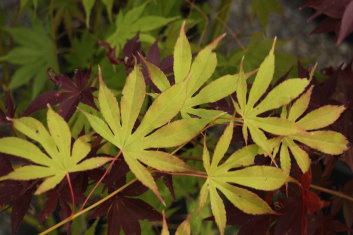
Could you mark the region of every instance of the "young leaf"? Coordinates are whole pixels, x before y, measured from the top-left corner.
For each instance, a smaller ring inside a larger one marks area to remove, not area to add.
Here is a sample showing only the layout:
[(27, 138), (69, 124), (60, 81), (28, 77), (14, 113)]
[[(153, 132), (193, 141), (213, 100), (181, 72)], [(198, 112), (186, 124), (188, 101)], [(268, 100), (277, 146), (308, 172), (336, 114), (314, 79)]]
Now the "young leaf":
[[(148, 187), (161, 199), (155, 182), (150, 172), (143, 164), (161, 171), (166, 171), (179, 172), (192, 170), (183, 161), (169, 153), (155, 150), (146, 150), (153, 148), (161, 148), (178, 146), (188, 141), (194, 137), (208, 124), (209, 120), (194, 118), (184, 119), (171, 122), (172, 118), (177, 115), (184, 103), (186, 95), (186, 80), (168, 88), (161, 93), (148, 108), (138, 127), (133, 132), (133, 128), (140, 112), (145, 95), (145, 85), (143, 76), (136, 65), (134, 69), (128, 76), (123, 92), (123, 96), (120, 103), (121, 109), (119, 113), (119, 104), (113, 94), (106, 86), (103, 81), (101, 73), (99, 73), (100, 88), (98, 96), (98, 101), (101, 113), (103, 114), (103, 119), (88, 113), (84, 112), (93, 129), (103, 137), (121, 150), (125, 160), (131, 170), (135, 175), (144, 185)], [(118, 122), (121, 118), (121, 124)]]
[(247, 88), (246, 85), (246, 78), (242, 75), (243, 73), (242, 62), (241, 64), (239, 80), (237, 86), (237, 95), (238, 103), (234, 102), (234, 109), (243, 117), (243, 136), (246, 143), (248, 136), (248, 129), (254, 142), (264, 150), (266, 155), (271, 155), (272, 149), (263, 131), (278, 135), (284, 136), (299, 133), (303, 133), (304, 131), (300, 126), (295, 124), (293, 121), (282, 118), (272, 117), (259, 117), (258, 115), (263, 113), (280, 107), (287, 104), (298, 96), (310, 82), (306, 79), (289, 79), (280, 84), (270, 91), (266, 97), (258, 104), (259, 100), (264, 94), (271, 82), (274, 71), (274, 50), (275, 40), (274, 42), (272, 48), (267, 56), (260, 66), (249, 93), (248, 100), (246, 101)]
[(309, 156), (295, 141), (300, 142), (310, 147), (318, 150), (324, 153), (337, 155), (342, 153), (347, 150), (348, 140), (341, 134), (334, 131), (316, 131), (308, 132), (311, 130), (316, 130), (327, 126), (336, 121), (344, 110), (344, 106), (327, 105), (312, 111), (300, 118), (304, 113), (308, 107), (310, 100), (311, 93), (313, 88), (311, 87), (302, 95), (298, 99), (292, 106), (286, 116), (297, 125), (307, 131), (306, 133), (293, 133), (282, 138), (281, 142), (282, 144), (280, 154), (281, 166), (286, 172), (290, 172), (290, 159), (288, 150), (290, 151), (303, 173), (307, 172), (309, 170), (311, 162)]
[(200, 198), (199, 209), (205, 204), (209, 192), (212, 211), (221, 234), (224, 234), (226, 222), (226, 213), (223, 202), (218, 192), (220, 192), (235, 206), (246, 213), (255, 214), (271, 214), (275, 213), (267, 203), (256, 194), (245, 189), (234, 186), (233, 183), (260, 190), (272, 190), (277, 189), (286, 183), (289, 179), (288, 175), (280, 169), (274, 167), (264, 166), (253, 166), (247, 167), (237, 170), (232, 170), (236, 167), (243, 166), (248, 166), (254, 163), (255, 155), (258, 155), (260, 149), (255, 145), (251, 145), (235, 152), (224, 162), (219, 165), (230, 144), (230, 140), (233, 134), (233, 119), (217, 143), (213, 158), (211, 162), (207, 148), (204, 145), (203, 157), (203, 161), (208, 177), (200, 192)]
[(80, 137), (75, 142), (71, 151), (71, 133), (68, 125), (61, 116), (49, 108), (47, 115), (48, 126), (49, 132), (33, 118), (27, 117), (13, 120), (14, 127), (25, 135), (41, 144), (48, 154), (44, 153), (36, 146), (25, 140), (15, 137), (7, 137), (0, 139), (0, 152), (5, 153), (24, 158), (38, 165), (28, 165), (17, 168), (12, 172), (0, 178), (0, 180), (5, 180), (9, 179), (18, 180), (28, 180), (42, 178), (46, 178), (35, 193), (38, 194), (48, 191), (58, 185), (67, 174), (71, 172), (84, 171), (100, 167), (112, 159), (105, 157), (96, 157), (81, 161), (86, 156), (90, 150), (87, 136)]

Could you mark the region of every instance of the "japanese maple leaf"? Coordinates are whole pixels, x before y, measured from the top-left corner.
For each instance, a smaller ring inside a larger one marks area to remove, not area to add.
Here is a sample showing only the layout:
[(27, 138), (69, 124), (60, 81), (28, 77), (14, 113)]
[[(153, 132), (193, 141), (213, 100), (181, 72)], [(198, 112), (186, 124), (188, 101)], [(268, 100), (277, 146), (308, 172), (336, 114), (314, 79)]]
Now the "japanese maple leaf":
[(143, 164), (161, 171), (175, 172), (190, 171), (190, 167), (186, 165), (183, 161), (169, 153), (161, 151), (147, 149), (155, 149), (173, 147), (185, 143), (198, 134), (201, 130), (210, 120), (194, 118), (189, 118), (170, 122), (174, 116), (178, 114), (184, 103), (186, 95), (186, 88), (187, 80), (179, 83), (167, 89), (159, 95), (149, 107), (141, 121), (140, 125), (133, 131), (136, 122), (145, 99), (146, 89), (144, 79), (139, 69), (136, 65), (134, 69), (128, 76), (123, 90), (120, 105), (111, 91), (107, 87), (103, 81), (101, 72), (99, 72), (100, 87), (98, 97), (99, 108), (102, 118), (83, 111), (93, 129), (105, 139), (120, 149), (123, 156), (130, 169), (143, 184), (148, 187), (162, 200), (160, 196), (155, 182), (150, 172)]
[(287, 114), (284, 108), (281, 116), (295, 123), (308, 133), (300, 133), (288, 135), (280, 138), (281, 140), (281, 144), (274, 148), (274, 153), (279, 152), (281, 165), (282, 169), (289, 174), (291, 166), (291, 161), (289, 152), (291, 152), (298, 165), (304, 174), (309, 170), (311, 162), (308, 153), (303, 150), (296, 142), (299, 142), (327, 154), (338, 155), (347, 150), (348, 140), (340, 133), (328, 130), (324, 131), (317, 130), (326, 127), (336, 121), (344, 110), (344, 106), (330, 105), (323, 106), (310, 112), (303, 116), (308, 107), (313, 87), (311, 87), (298, 99), (294, 103), (289, 110)]
[[(212, 212), (221, 234), (224, 234), (226, 222), (226, 212), (224, 204), (219, 192), (220, 192), (236, 207), (248, 214), (258, 215), (261, 214), (276, 214), (265, 201), (256, 194), (246, 189), (233, 185), (235, 184), (260, 190), (271, 191), (279, 188), (291, 179), (280, 169), (268, 166), (250, 166), (254, 163), (254, 159), (261, 149), (255, 145), (250, 145), (235, 152), (221, 164), (220, 163), (230, 144), (233, 133), (233, 119), (225, 130), (223, 134), (216, 145), (212, 160), (210, 158), (206, 145), (204, 146), (203, 155), (203, 164), (207, 174), (207, 178), (205, 183), (202, 187), (200, 193), (200, 209), (205, 204), (209, 193)], [(231, 170), (240, 167), (246, 167), (236, 170)]]
[(71, 148), (71, 133), (68, 125), (61, 116), (49, 108), (47, 114), (47, 119), (49, 131), (44, 127), (42, 123), (35, 119), (30, 117), (24, 117), (17, 119), (13, 119), (14, 128), (41, 145), (45, 152), (29, 141), (16, 137), (6, 137), (0, 139), (0, 152), (23, 158), (35, 164), (28, 165), (17, 168), (5, 176), (0, 177), (0, 181), (9, 179), (16, 180), (30, 180), (34, 179), (45, 178), (43, 182), (34, 193), (39, 194), (45, 192), (53, 188), (61, 182), (64, 177), (68, 177), (70, 172), (84, 171), (99, 167), (112, 159), (105, 157), (96, 157), (85, 160), (83, 160), (90, 151), (89, 136), (82, 136), (75, 141)]
[(45, 92), (37, 97), (27, 108), (24, 112), (24, 115), (28, 115), (36, 111), (47, 107), (47, 104), (54, 105), (59, 104), (58, 112), (67, 122), (75, 111), (78, 104), (81, 102), (90, 106), (96, 109), (96, 107), (92, 93), (96, 90), (96, 88), (87, 86), (89, 78), (90, 78), (91, 70), (89, 70), (85, 73), (81, 70), (76, 70), (73, 79), (71, 79), (63, 74), (59, 74), (54, 76), (48, 73), (50, 80), (54, 83), (61, 89), (66, 90), (62, 92), (56, 91), (51, 91)]
[[(238, 74), (223, 76), (211, 82), (205, 86), (205, 84), (211, 77), (214, 72), (217, 65), (217, 59), (216, 55), (213, 51), (224, 36), (222, 35), (199, 52), (193, 61), (190, 45), (184, 31), (185, 23), (181, 27), (180, 33), (174, 48), (173, 62), (174, 80), (176, 85), (186, 78), (188, 79), (188, 84), (186, 98), (181, 111), (182, 117), (189, 117), (192, 115), (208, 118), (214, 118), (224, 113), (218, 110), (210, 110), (202, 108), (195, 108), (200, 105), (215, 102), (224, 98), (235, 92)], [(148, 61), (144, 61), (151, 79), (160, 91), (168, 89), (171, 85), (165, 74), (156, 66)], [(249, 77), (252, 74), (250, 72), (243, 76)]]
[(282, 214), (278, 218), (277, 222), (274, 228), (274, 234), (277, 235), (287, 234), (291, 235), (302, 234), (307, 234), (308, 220), (308, 216), (318, 211), (329, 204), (325, 201), (321, 200), (319, 196), (314, 193), (310, 191), (311, 177), (311, 172), (309, 171), (304, 174), (300, 174), (298, 169), (299, 179), (301, 186), (300, 188), (296, 185), (292, 185), (288, 191), (289, 197), (278, 201), (284, 206), (278, 211)]
[(337, 44), (340, 44), (349, 34), (353, 32), (353, 18), (352, 14), (353, 8), (353, 1), (349, 0), (331, 1), (333, 0), (310, 0), (301, 7), (303, 8), (312, 8), (317, 11), (308, 19), (310, 21), (315, 18), (321, 15), (325, 16), (323, 20), (319, 24), (313, 32), (314, 33), (324, 33), (333, 31), (337, 37)]
[(304, 132), (300, 127), (290, 120), (278, 117), (260, 117), (259, 115), (264, 113), (281, 107), (289, 103), (301, 93), (310, 82), (306, 79), (300, 79), (298, 78), (285, 80), (274, 88), (260, 101), (259, 101), (268, 88), (272, 79), (274, 72), (274, 50), (275, 40), (269, 53), (260, 66), (248, 95), (247, 94), (247, 89), (246, 80), (241, 64), (240, 69), (240, 75), (237, 84), (236, 92), (237, 100), (234, 104), (236, 112), (242, 117), (243, 121), (242, 131), (245, 142), (247, 143), (249, 131), (253, 141), (264, 150), (267, 155), (271, 155), (271, 145), (263, 131), (273, 134), (283, 136)]
[[(110, 199), (98, 206), (88, 219), (91, 219), (107, 215), (108, 219), (108, 234), (111, 235), (119, 233), (122, 229), (127, 234), (141, 234), (141, 230), (139, 222), (141, 220), (156, 221), (160, 221), (162, 218), (161, 214), (154, 209), (151, 205), (140, 199), (134, 197), (138, 196), (146, 192), (149, 189), (139, 182), (135, 182)], [(130, 171), (123, 159), (119, 159), (114, 166), (103, 182), (110, 193), (126, 184), (126, 174)]]

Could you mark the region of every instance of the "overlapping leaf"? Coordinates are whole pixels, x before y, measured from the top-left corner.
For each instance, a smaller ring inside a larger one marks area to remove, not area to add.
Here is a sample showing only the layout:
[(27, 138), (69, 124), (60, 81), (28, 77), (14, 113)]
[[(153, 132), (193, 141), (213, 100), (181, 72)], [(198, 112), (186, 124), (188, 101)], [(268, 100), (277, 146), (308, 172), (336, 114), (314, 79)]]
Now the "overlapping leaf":
[(153, 43), (154, 39), (148, 32), (163, 26), (176, 19), (175, 17), (169, 18), (162, 17), (158, 16), (141, 16), (144, 10), (147, 3), (144, 3), (137, 7), (136, 7), (125, 13), (124, 14), (121, 10), (116, 18), (115, 24), (116, 28), (115, 32), (108, 37), (107, 41), (111, 46), (116, 47), (116, 52), (118, 56), (120, 48), (124, 45), (126, 41), (134, 36), (139, 31), (142, 40), (148, 40)]
[(310, 112), (303, 116), (308, 107), (313, 87), (311, 87), (291, 106), (288, 113), (282, 115), (289, 120), (294, 122), (306, 131), (306, 134), (299, 133), (286, 136), (281, 139), (281, 145), (276, 147), (274, 151), (279, 152), (281, 165), (282, 169), (289, 174), (291, 166), (290, 151), (303, 173), (307, 172), (310, 167), (310, 159), (308, 153), (304, 151), (301, 147), (297, 145), (296, 141), (327, 154), (337, 155), (341, 154), (347, 149), (348, 141), (342, 134), (334, 131), (320, 131), (319, 129), (329, 126), (336, 121), (344, 110), (344, 106), (330, 105), (323, 106)]
[[(213, 215), (221, 233), (223, 235), (226, 223), (226, 212), (224, 204), (219, 192), (220, 192), (236, 207), (248, 214), (262, 214), (275, 213), (267, 203), (256, 194), (246, 189), (233, 185), (235, 184), (252, 188), (259, 190), (274, 190), (279, 188), (290, 179), (280, 168), (265, 166), (251, 166), (254, 162), (254, 158), (261, 150), (258, 146), (254, 145), (247, 146), (233, 153), (227, 160), (220, 164), (221, 161), (229, 146), (233, 133), (233, 121), (227, 127), (218, 142), (216, 146), (212, 160), (205, 144), (203, 154), (203, 161), (204, 167), (207, 173), (207, 179), (200, 192), (200, 208), (204, 206), (210, 194), (211, 207)], [(231, 170), (234, 168), (245, 167), (237, 170)]]
[(33, 29), (25, 28), (10, 28), (6, 29), (11, 35), (15, 42), (20, 45), (16, 47), (4, 56), (0, 57), (0, 61), (6, 61), (19, 66), (15, 73), (13, 75), (10, 84), (10, 88), (14, 89), (27, 83), (33, 78), (32, 92), (34, 97), (42, 89), (45, 83), (46, 71), (48, 67), (58, 70), (56, 59), (55, 45), (44, 28), (40, 23), (33, 21)]
[(112, 159), (105, 157), (96, 157), (85, 160), (83, 160), (90, 151), (89, 136), (83, 136), (79, 138), (73, 143), (73, 147), (71, 149), (71, 133), (68, 125), (61, 116), (49, 108), (47, 115), (48, 127), (49, 131), (36, 119), (29, 117), (25, 117), (13, 120), (14, 127), (23, 134), (40, 144), (44, 151), (29, 141), (16, 137), (6, 137), (0, 139), (0, 152), (9, 154), (23, 158), (35, 164), (28, 165), (17, 168), (12, 172), (0, 178), (0, 180), (5, 180), (9, 179), (16, 180), (29, 180), (41, 178), (46, 178), (36, 191), (37, 195), (53, 188), (62, 181), (62, 180), (69, 172), (85, 171), (99, 167)]
[[(182, 81), (187, 77), (189, 81), (188, 84), (186, 98), (181, 111), (182, 117), (190, 117), (190, 114), (206, 118), (214, 118), (222, 113), (221, 111), (204, 109), (200, 108), (196, 109), (193, 107), (203, 104), (215, 102), (235, 92), (238, 74), (223, 76), (211, 82), (200, 90), (200, 89), (210, 78), (214, 72), (217, 65), (217, 59), (216, 55), (213, 51), (224, 36), (225, 35), (220, 36), (213, 42), (200, 51), (193, 61), (189, 42), (184, 31), (185, 24), (183, 24), (174, 49), (174, 62), (173, 66), (175, 82), (176, 84)], [(171, 86), (165, 74), (157, 67), (151, 63), (145, 62), (152, 81), (157, 86), (159, 90), (163, 91)], [(198, 90), (199, 92), (195, 95)], [(249, 76), (250, 74), (245, 75)]]
[(149, 107), (139, 125), (134, 131), (134, 127), (139, 115), (145, 97), (146, 91), (145, 82), (139, 69), (136, 65), (134, 69), (129, 75), (124, 86), (120, 105), (113, 94), (107, 87), (103, 81), (100, 72), (100, 85), (98, 99), (100, 110), (103, 118), (87, 113), (85, 114), (93, 129), (104, 138), (122, 151), (124, 158), (130, 169), (143, 184), (148, 187), (159, 197), (157, 186), (150, 172), (143, 164), (161, 171), (168, 171), (172, 172), (185, 171), (189, 171), (191, 168), (178, 158), (166, 152), (151, 149), (172, 147), (180, 145), (192, 139), (210, 121), (205, 119), (192, 118), (188, 118), (170, 122), (179, 112), (183, 105), (186, 97), (186, 85), (189, 80), (185, 80), (167, 89), (159, 95)]
[(283, 82), (270, 91), (259, 103), (259, 101), (268, 88), (272, 79), (274, 71), (274, 44), (269, 54), (261, 64), (247, 98), (247, 89), (245, 76), (241, 66), (240, 74), (237, 85), (237, 103), (234, 103), (235, 109), (243, 118), (243, 136), (246, 143), (248, 138), (248, 130), (253, 140), (253, 141), (263, 149), (267, 155), (271, 155), (271, 147), (263, 131), (282, 136), (304, 132), (301, 128), (293, 122), (289, 120), (277, 117), (259, 117), (259, 115), (268, 111), (276, 109), (287, 104), (299, 95), (305, 88), (309, 82), (307, 79), (289, 79)]

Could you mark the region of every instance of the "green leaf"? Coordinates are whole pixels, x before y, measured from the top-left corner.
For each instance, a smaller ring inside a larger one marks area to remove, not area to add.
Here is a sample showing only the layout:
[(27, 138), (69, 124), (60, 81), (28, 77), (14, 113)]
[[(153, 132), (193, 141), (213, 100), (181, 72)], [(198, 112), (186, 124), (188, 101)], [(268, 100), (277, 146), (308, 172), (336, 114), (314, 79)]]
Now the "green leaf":
[[(0, 139), (0, 152), (6, 153), (20, 157), (41, 165), (42, 166), (28, 165), (17, 168), (11, 173), (0, 178), (0, 180), (12, 179), (15, 180), (29, 180), (47, 177), (37, 189), (36, 194), (45, 192), (53, 188), (62, 181), (62, 180), (69, 172), (83, 171), (93, 169), (101, 166), (112, 159), (105, 157), (96, 157), (81, 161), (90, 151), (90, 147), (87, 143), (88, 139), (87, 136), (78, 138), (74, 143), (71, 153), (71, 134), (68, 125), (61, 116), (49, 108), (47, 115), (48, 125), (50, 136), (46, 129), (36, 120), (32, 118), (26, 117), (14, 120), (14, 127), (30, 138), (40, 143), (44, 149), (48, 149), (47, 154), (43, 152), (37, 147), (28, 141), (15, 137), (9, 137)], [(56, 151), (52, 151), (53, 143)]]
[(146, 16), (140, 18), (132, 25), (131, 26), (131, 30), (134, 32), (139, 32), (137, 31), (145, 32), (153, 30), (161, 27), (175, 20), (180, 17), (174, 17), (168, 18), (157, 16)]
[(272, 13), (283, 14), (282, 11), (280, 3), (279, 4), (278, 0), (252, 0), (251, 3), (252, 13), (256, 15), (262, 27), (265, 29), (268, 23), (269, 15)]
[(328, 105), (324, 106), (314, 110), (307, 114), (296, 123), (306, 130), (314, 130), (322, 128), (327, 126), (331, 124), (337, 120), (345, 109), (345, 107), (343, 106)]
[(112, 22), (112, 12), (113, 8), (114, 0), (101, 0), (105, 6), (106, 8), (106, 10), (108, 14), (109, 21)]
[(180, 30), (180, 34), (176, 42), (174, 49), (174, 62), (173, 66), (175, 81), (177, 83), (182, 81), (187, 75), (189, 73), (192, 57), (190, 45), (188, 40), (186, 37), (184, 29), (185, 27), (185, 23), (184, 21)]
[(298, 134), (292, 137), (294, 139), (310, 147), (318, 150), (324, 153), (330, 154), (337, 155), (341, 154), (348, 149), (348, 142), (345, 136), (344, 136), (340, 133), (332, 131), (313, 131), (315, 132), (311, 132), (308, 134)]
[(91, 11), (94, 5), (95, 1), (96, 0), (82, 0), (83, 2), (84, 9), (86, 14), (86, 27), (88, 28), (89, 26)]
[(38, 94), (43, 87), (45, 82), (47, 68), (50, 67), (57, 71), (58, 71), (57, 56), (54, 43), (42, 25), (38, 21), (33, 21), (31, 29), (22, 27), (7, 29), (6, 30), (12, 37), (15, 42), (19, 44), (19, 46), (10, 51), (4, 56), (0, 57), (0, 61), (6, 61), (13, 64), (18, 65), (17, 69), (10, 82), (10, 85), (12, 89), (19, 87), (26, 84), (31, 80), (34, 80), (31, 86), (32, 88), (32, 95), (33, 97)]
[(290, 79), (283, 82), (270, 91), (269, 93), (260, 104), (256, 106), (254, 110), (256, 116), (257, 115), (263, 113), (270, 110), (276, 109), (285, 105), (292, 101), (295, 98), (301, 93), (302, 93), (309, 83), (310, 82), (306, 79)]

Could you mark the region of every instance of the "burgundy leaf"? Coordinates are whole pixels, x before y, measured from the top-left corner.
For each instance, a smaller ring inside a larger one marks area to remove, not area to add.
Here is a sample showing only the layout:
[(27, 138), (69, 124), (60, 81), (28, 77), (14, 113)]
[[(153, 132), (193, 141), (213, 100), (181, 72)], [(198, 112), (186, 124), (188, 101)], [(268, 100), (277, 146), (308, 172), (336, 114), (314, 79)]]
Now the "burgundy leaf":
[(31, 199), (32, 199), (32, 195), (34, 190), (30, 190), (32, 191), (29, 191), (17, 198), (13, 203), (11, 216), (12, 234), (15, 235), (19, 226), (21, 223), (30, 205)]

